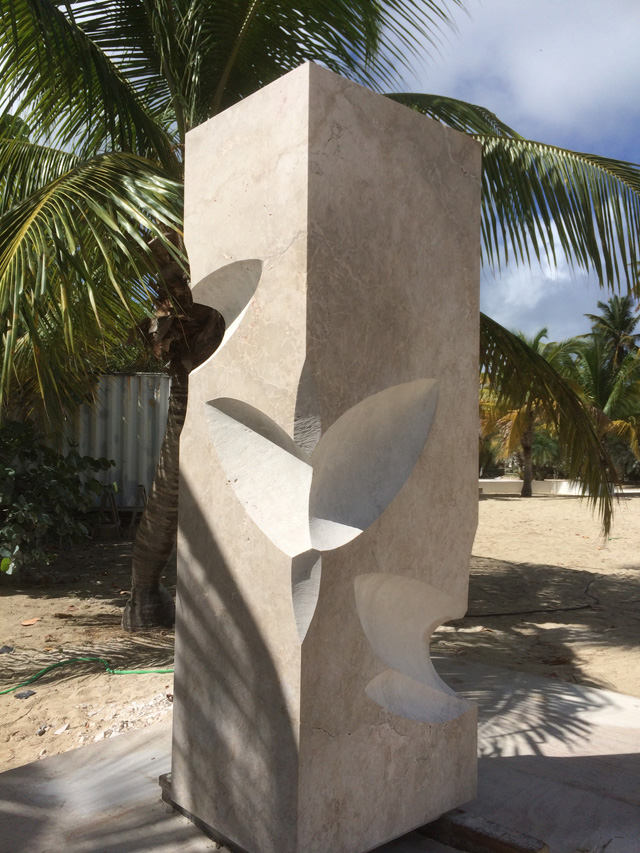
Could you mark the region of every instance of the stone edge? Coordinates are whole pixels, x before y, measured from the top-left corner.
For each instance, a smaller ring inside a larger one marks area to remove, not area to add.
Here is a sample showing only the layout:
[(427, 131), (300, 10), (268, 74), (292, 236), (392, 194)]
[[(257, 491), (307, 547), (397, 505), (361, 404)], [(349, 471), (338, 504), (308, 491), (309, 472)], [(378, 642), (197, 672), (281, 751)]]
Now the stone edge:
[(453, 810), (434, 821), (416, 830), (420, 834), (451, 846), (464, 853), (549, 853), (549, 845), (543, 841), (460, 810)]

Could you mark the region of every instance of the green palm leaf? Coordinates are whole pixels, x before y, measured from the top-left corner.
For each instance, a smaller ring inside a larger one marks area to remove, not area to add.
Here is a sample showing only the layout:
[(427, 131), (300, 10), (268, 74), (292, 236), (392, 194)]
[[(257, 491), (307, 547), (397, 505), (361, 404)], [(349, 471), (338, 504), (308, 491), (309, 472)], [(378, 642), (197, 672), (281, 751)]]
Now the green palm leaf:
[(395, 79), (398, 69), (404, 69), (417, 53), (417, 45), (434, 44), (441, 28), (451, 23), (446, 6), (462, 5), (461, 1), (439, 2), (432, 0), (384, 0), (378, 4), (365, 0), (302, 0), (296, 3), (279, 0), (243, 0), (235, 4), (204, 2), (203, 7), (200, 52), (207, 56), (207, 71), (215, 81), (213, 103), (209, 105), (209, 115), (243, 97), (306, 61), (316, 61), (339, 73), (377, 89)]
[[(181, 220), (182, 185), (168, 178), (150, 162), (131, 154), (111, 153), (73, 164), (72, 168), (44, 185), (4, 213), (0, 221), (0, 288), (6, 288), (8, 278), (22, 288), (30, 270), (29, 262), (45, 253), (48, 257), (54, 245), (56, 261), (78, 266), (84, 273), (98, 251), (111, 279), (118, 262), (130, 263), (135, 273), (140, 274), (139, 260), (147, 252), (145, 235), (163, 235), (162, 227), (179, 228)], [(6, 310), (5, 290), (0, 289), (0, 306)]]
[[(182, 212), (182, 186), (163, 175), (152, 163), (130, 154), (105, 154), (85, 162), (70, 157), (48, 158), (38, 146), (24, 146), (25, 161), (18, 168), (26, 168), (27, 153), (33, 155), (33, 162), (51, 179), (0, 216), (0, 328), (3, 338), (4, 355), (0, 380), (0, 395), (5, 394), (15, 374), (14, 363), (19, 342), (25, 335), (30, 336), (34, 353), (45, 351), (44, 335), (51, 337), (55, 328), (67, 353), (76, 353), (78, 341), (86, 341), (88, 335), (108, 340), (138, 317), (141, 303), (149, 303), (148, 277), (155, 271), (155, 260), (148, 243), (158, 237), (174, 255), (175, 250), (165, 237), (165, 230), (180, 228)], [(59, 393), (57, 386), (47, 387), (42, 369), (37, 380), (43, 394), (53, 400)]]
[(101, 50), (60, 6), (51, 0), (4, 0), (0, 12), (0, 99), (10, 110), (17, 108), (29, 116), (29, 127), (41, 138), (59, 149), (71, 146), (82, 156), (91, 156), (110, 147), (159, 160), (168, 169), (175, 168), (175, 156), (172, 150), (172, 140), (158, 121), (153, 108), (141, 98), (144, 88), (141, 78), (153, 81), (154, 76), (139, 63), (137, 79), (129, 62), (127, 69), (135, 83), (120, 69), (105, 51)]
[(601, 285), (626, 282), (630, 287), (634, 281), (636, 267), (640, 259), (638, 241), (640, 221), (640, 166), (524, 140), (484, 136), (479, 138), (483, 145), (483, 236), (488, 258), (508, 261), (510, 245), (516, 261), (529, 261), (533, 252), (538, 260), (544, 256), (555, 264), (558, 242), (569, 261), (596, 273)]
[(81, 162), (80, 158), (73, 154), (53, 148), (35, 144), (26, 139), (14, 139), (0, 136), (0, 216), (14, 205), (19, 203), (48, 183), (67, 173)]
[(520, 137), (488, 110), (465, 102), (439, 96), (409, 94), (390, 97), (477, 139), (483, 146), (483, 184), (482, 235), (485, 259), (499, 267), (512, 258), (518, 262), (546, 259), (555, 264), (557, 244), (571, 263), (595, 272), (601, 285), (626, 284), (633, 287), (640, 259), (640, 165), (563, 149)]
[(318, 61), (335, 71), (377, 88), (396, 79), (398, 68), (405, 68), (420, 47), (436, 41), (440, 28), (452, 24), (446, 6), (462, 5), (462, 0), (307, 0), (238, 0), (230, 3), (217, 0), (158, 0), (143, 3), (138, 0), (71, 0), (65, 3), (48, 0), (5, 0), (0, 11), (0, 68), (3, 72), (0, 101), (28, 109), (34, 126), (56, 130), (49, 141), (58, 146), (76, 145), (83, 136), (83, 156), (111, 147), (157, 158), (171, 169), (172, 142), (166, 131), (171, 121), (181, 143), (186, 130), (306, 61)]
[[(3, 406), (10, 415), (13, 411), (21, 418), (31, 418), (47, 426), (47, 432), (61, 432), (66, 414), (86, 399), (96, 381), (99, 365), (107, 363), (108, 356), (126, 338), (129, 324), (128, 314), (122, 310), (116, 295), (112, 294), (111, 305), (105, 305), (105, 294), (101, 294), (99, 306), (92, 305), (91, 294), (85, 289), (78, 288), (68, 289), (61, 280), (49, 282), (49, 294), (31, 303), (31, 311), (23, 311), (19, 319), (11, 370), (3, 384)], [(94, 311), (97, 306), (105, 319), (99, 323)]]
[(610, 340), (601, 332), (595, 331), (579, 352), (576, 367), (577, 377), (588, 399), (612, 420), (640, 417), (640, 361), (637, 350), (626, 355), (620, 364), (614, 359)]
[(521, 138), (515, 131), (499, 119), (494, 113), (483, 107), (464, 101), (449, 97), (424, 93), (388, 93), (387, 97), (401, 104), (439, 121), (456, 130), (472, 135), (502, 135), (515, 138)]
[(614, 295), (606, 302), (598, 301), (598, 307), (603, 313), (599, 315), (591, 314), (584, 315), (591, 320), (594, 333), (601, 334), (612, 350), (612, 360), (615, 366), (629, 353), (636, 349), (640, 334), (634, 333), (640, 319), (634, 311), (634, 298), (630, 294), (623, 296)]

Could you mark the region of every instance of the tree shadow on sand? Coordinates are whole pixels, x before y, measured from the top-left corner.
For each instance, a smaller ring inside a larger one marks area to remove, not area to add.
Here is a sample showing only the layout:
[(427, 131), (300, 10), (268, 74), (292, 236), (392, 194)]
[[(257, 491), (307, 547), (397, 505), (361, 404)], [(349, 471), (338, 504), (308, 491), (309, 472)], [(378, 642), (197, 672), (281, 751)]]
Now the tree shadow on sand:
[[(125, 634), (121, 628), (122, 611), (127, 600), (131, 574), (131, 542), (119, 540), (106, 542), (94, 540), (63, 550), (41, 578), (44, 582), (35, 586), (22, 582), (19, 575), (2, 584), (2, 598), (5, 607), (10, 607), (13, 596), (26, 596), (33, 602), (34, 614), (38, 613), (38, 601), (46, 600), (49, 605), (46, 617), (34, 630), (36, 634), (28, 640), (17, 635), (8, 647), (15, 650), (0, 656), (0, 690), (26, 680), (44, 668), (63, 660), (80, 657), (96, 657), (105, 659), (113, 669), (164, 669), (173, 667), (174, 634), (171, 630), (146, 634)], [(38, 685), (68, 681), (88, 674), (105, 672), (104, 666), (98, 662), (84, 661), (55, 668), (38, 679)], [(169, 588), (176, 588), (175, 556), (166, 570), (165, 581)], [(0, 637), (0, 647), (7, 641), (7, 637)], [(56, 629), (64, 629), (61, 637)]]
[(481, 557), (472, 557), (468, 613), (464, 618), (450, 622), (433, 635), (432, 650), (471, 660), (479, 660), (568, 682), (608, 689), (617, 688), (605, 678), (588, 671), (580, 660), (580, 649), (614, 648), (635, 652), (640, 648), (640, 573), (631, 572), (605, 576), (594, 572), (551, 565), (509, 562)]

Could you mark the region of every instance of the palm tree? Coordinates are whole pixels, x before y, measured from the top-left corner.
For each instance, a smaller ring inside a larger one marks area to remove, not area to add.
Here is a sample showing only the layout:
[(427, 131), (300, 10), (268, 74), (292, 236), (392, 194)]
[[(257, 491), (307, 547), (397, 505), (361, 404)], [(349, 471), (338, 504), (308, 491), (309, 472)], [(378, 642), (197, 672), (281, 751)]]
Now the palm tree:
[[(500, 455), (503, 459), (517, 452), (521, 457), (523, 478), (521, 497), (532, 497), (533, 459), (537, 428), (544, 427), (556, 438), (559, 451), (566, 460), (572, 478), (590, 479), (598, 493), (610, 491), (592, 473), (585, 470), (585, 443), (592, 443), (586, 456), (593, 457), (593, 449), (598, 441), (598, 429), (593, 417), (593, 403), (588, 407), (580, 397), (575, 360), (583, 348), (583, 339), (571, 338), (561, 342), (543, 342), (548, 330), (544, 327), (531, 339), (520, 333), (513, 336), (513, 344), (526, 353), (528, 358), (537, 365), (538, 381), (532, 382), (508, 375), (504, 370), (491, 380), (485, 373), (481, 397), (482, 428), (485, 435), (498, 434), (500, 443)], [(608, 478), (614, 479), (614, 467), (605, 449), (599, 451), (602, 465), (608, 470)], [(581, 437), (576, 444), (578, 424)], [(547, 388), (540, 388), (542, 382), (547, 384)]]
[[(483, 432), (489, 434), (497, 432), (501, 440), (500, 457), (504, 459), (520, 451), (522, 455), (522, 465), (523, 483), (521, 491), (521, 497), (531, 497), (533, 476), (532, 461), (532, 451), (536, 424), (539, 419), (538, 402), (530, 391), (524, 391), (523, 396), (516, 401), (508, 398), (498, 399), (490, 384), (481, 390), (486, 393), (481, 393), (481, 405)], [(548, 334), (545, 327), (533, 339), (527, 340), (522, 334), (518, 335), (533, 352), (542, 355), (540, 351), (540, 341)]]
[(639, 320), (637, 313), (634, 314), (634, 299), (632, 295), (628, 294), (623, 296), (614, 295), (606, 302), (598, 301), (597, 307), (601, 310), (602, 314), (585, 314), (592, 322), (592, 329), (595, 334), (601, 334), (612, 353), (613, 367), (619, 365), (629, 353), (634, 352), (638, 349), (637, 342), (640, 336), (635, 330)]
[[(420, 43), (437, 37), (438, 28), (449, 23), (448, 8), (462, 0), (307, 0), (295, 4), (285, 0), (6, 0), (0, 6), (0, 103), (6, 107), (0, 130), (0, 325), (3, 337), (2, 394), (10, 387), (19, 363), (36, 367), (38, 391), (50, 420), (60, 417), (67, 398), (66, 375), (41, 364), (47, 336), (57, 335), (61, 353), (67, 357), (73, 394), (83, 381), (85, 336), (98, 334), (107, 349), (127, 325), (136, 325), (157, 351), (165, 353), (173, 380), (169, 422), (155, 482), (134, 548), (132, 595), (124, 617), (127, 628), (143, 628), (172, 621), (172, 604), (159, 579), (175, 541), (179, 435), (186, 405), (188, 372), (214, 349), (222, 333), (221, 316), (193, 305), (188, 284), (188, 264), (180, 237), (182, 218), (182, 154), (186, 131), (309, 59), (377, 90), (389, 89)], [(484, 154), (482, 234), (486, 261), (496, 264), (554, 257), (557, 243), (573, 263), (595, 271), (602, 285), (627, 280), (638, 259), (640, 171), (633, 165), (526, 140), (482, 107), (434, 95), (408, 94), (389, 96), (480, 140)], [(532, 387), (538, 380), (542, 394), (549, 385), (535, 376), (540, 366), (513, 343), (505, 330), (484, 320), (485, 365), (498, 376), (506, 358), (520, 357), (520, 376)], [(596, 452), (594, 464), (602, 480), (607, 467)]]
[(601, 331), (597, 328), (579, 350), (575, 365), (575, 375), (585, 397), (594, 410), (602, 414), (597, 420), (598, 435), (603, 443), (609, 437), (617, 437), (626, 441), (636, 458), (640, 458), (640, 360), (636, 349), (619, 358), (622, 347), (616, 345), (607, 330)]

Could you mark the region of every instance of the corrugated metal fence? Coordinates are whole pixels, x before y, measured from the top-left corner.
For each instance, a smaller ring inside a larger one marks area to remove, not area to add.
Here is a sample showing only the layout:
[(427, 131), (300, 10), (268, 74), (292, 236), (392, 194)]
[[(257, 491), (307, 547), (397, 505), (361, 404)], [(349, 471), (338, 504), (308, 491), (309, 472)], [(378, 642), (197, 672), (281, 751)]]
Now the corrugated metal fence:
[(138, 484), (144, 485), (148, 492), (152, 482), (166, 426), (170, 385), (170, 379), (166, 374), (141, 373), (102, 376), (99, 381), (96, 406), (83, 404), (66, 430), (66, 439), (78, 445), (78, 452), (82, 455), (114, 459), (117, 465), (100, 478), (109, 483), (117, 482), (116, 502), (119, 507), (134, 506)]

